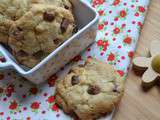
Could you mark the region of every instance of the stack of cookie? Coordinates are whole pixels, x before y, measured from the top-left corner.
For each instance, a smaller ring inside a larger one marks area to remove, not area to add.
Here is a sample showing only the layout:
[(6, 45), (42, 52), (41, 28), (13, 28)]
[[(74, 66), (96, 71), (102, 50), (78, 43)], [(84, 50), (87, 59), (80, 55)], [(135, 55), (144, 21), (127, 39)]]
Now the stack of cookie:
[(75, 26), (75, 22), (74, 17), (72, 13), (72, 6), (69, 0), (0, 0), (0, 40), (1, 44), (2, 44), (10, 50), (20, 64), (22, 64), (28, 67), (33, 67), (38, 63), (46, 56), (71, 36), (73, 32)]
[(124, 93), (124, 82), (123, 80), (113, 68), (112, 66), (96, 60), (94, 59), (90, 59), (92, 60), (87, 61), (85, 65), (81, 65), (77, 67), (72, 68), (69, 72), (68, 74), (63, 80), (57, 81), (56, 88), (56, 101), (59, 106), (62, 107), (65, 112), (71, 115), (77, 116), (80, 120), (93, 120), (105, 115), (110, 112), (116, 107)]

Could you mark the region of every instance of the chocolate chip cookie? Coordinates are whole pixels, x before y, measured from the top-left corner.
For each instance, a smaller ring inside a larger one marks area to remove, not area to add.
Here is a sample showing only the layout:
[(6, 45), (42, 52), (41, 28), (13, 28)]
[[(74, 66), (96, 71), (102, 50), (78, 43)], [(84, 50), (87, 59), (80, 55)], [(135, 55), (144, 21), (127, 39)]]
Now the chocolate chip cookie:
[(58, 7), (62, 7), (66, 9), (70, 9), (71, 11), (72, 7), (72, 6), (69, 0), (0, 0), (0, 42), (7, 43), (8, 39), (8, 31), (10, 27), (13, 23), (13, 22), (17, 20), (21, 17), (27, 12), (29, 11), (33, 4), (50, 4)]
[[(49, 54), (50, 53), (61, 44), (71, 36), (75, 25), (74, 17), (70, 11), (64, 8), (51, 5), (36, 4), (31, 8), (29, 12), (26, 13), (26, 14), (16, 21), (14, 23), (10, 28), (9, 35), (9, 39), (8, 43), (11, 47), (14, 52), (14, 54), (20, 62), (23, 62), (19, 60), (23, 57), (15, 54), (19, 54), (19, 52), (24, 53), (26, 57), (31, 56), (33, 56), (38, 53), (41, 52)], [(32, 67), (36, 64), (34, 64), (28, 67)]]
[[(0, 3), (0, 43), (4, 45), (9, 47), (13, 54), (20, 63), (28, 67), (32, 67), (34, 66), (50, 53), (57, 47), (61, 44), (68, 38), (72, 35), (75, 24), (74, 18), (72, 12), (72, 5), (70, 1), (68, 0), (1, 0)], [(39, 55), (44, 55), (42, 56)]]
[(113, 68), (112, 66), (96, 60), (94, 59), (89, 60), (91, 61), (86, 62), (86, 63), (83, 67), (82, 65), (71, 69), (68, 74), (64, 79), (57, 82), (56, 87), (56, 103), (61, 107), (62, 107), (65, 112), (69, 114), (75, 114), (82, 120), (91, 120), (96, 119), (107, 113), (111, 112), (115, 106), (119, 103), (124, 91), (124, 82), (123, 80)]

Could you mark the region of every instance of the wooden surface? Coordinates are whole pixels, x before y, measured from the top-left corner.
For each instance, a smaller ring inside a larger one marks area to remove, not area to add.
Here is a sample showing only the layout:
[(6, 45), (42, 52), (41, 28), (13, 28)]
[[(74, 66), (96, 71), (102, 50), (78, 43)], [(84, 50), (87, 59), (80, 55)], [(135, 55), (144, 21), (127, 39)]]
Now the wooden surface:
[[(150, 90), (148, 92), (144, 92), (141, 87), (141, 81), (140, 77), (136, 76), (132, 70), (131, 70), (129, 74), (127, 79), (126, 86), (125, 94), (120, 105), (119, 109), (114, 117), (114, 119), (112, 120), (160, 120), (160, 87), (154, 87)], [(160, 40), (160, 0), (152, 0), (151, 3), (147, 17), (142, 31), (135, 56), (148, 56), (148, 48), (152, 40)]]

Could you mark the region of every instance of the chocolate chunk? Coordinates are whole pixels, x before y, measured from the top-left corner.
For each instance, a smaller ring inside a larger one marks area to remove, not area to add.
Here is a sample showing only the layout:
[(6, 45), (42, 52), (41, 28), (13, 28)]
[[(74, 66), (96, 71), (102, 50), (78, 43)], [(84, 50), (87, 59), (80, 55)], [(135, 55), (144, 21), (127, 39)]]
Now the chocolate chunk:
[(80, 119), (76, 113), (72, 110), (71, 109), (70, 114), (73, 119), (74, 120), (80, 120)]
[(43, 19), (48, 22), (52, 22), (54, 20), (55, 16), (56, 15), (46, 12), (44, 12), (43, 15)]
[(69, 6), (65, 5), (64, 7), (65, 9), (69, 9)]
[(13, 16), (12, 20), (15, 21), (17, 20), (17, 17), (15, 16)]
[(53, 40), (54, 44), (58, 45), (60, 43), (60, 39), (57, 38)]
[(37, 52), (32, 55), (37, 59), (41, 59), (44, 55), (44, 52), (41, 50)]
[(0, 62), (5, 63), (3, 62), (7, 62), (6, 61), (5, 57), (1, 56), (0, 58)]
[(73, 30), (72, 34), (73, 32), (73, 34), (78, 32), (78, 27), (76, 26)]
[(100, 89), (99, 86), (95, 85), (90, 85), (87, 91), (89, 93), (87, 94), (96, 95), (100, 93)]
[(17, 29), (12, 33), (15, 38), (15, 39), (19, 41), (24, 39), (23, 33), (23, 29), (19, 27), (17, 27)]
[(72, 76), (71, 84), (74, 85), (78, 84), (80, 81), (80, 80), (79, 76)]
[(68, 20), (64, 18), (62, 21), (61, 26), (61, 31), (62, 33), (66, 32), (67, 28), (68, 28), (69, 22)]
[(16, 28), (20, 31), (23, 31), (23, 29), (19, 27)]
[(70, 74), (70, 73), (74, 72), (71, 68), (68, 73)]
[(115, 92), (119, 93), (118, 89), (118, 85), (114, 83), (113, 93), (114, 92)]
[(28, 56), (28, 53), (24, 52), (26, 51), (21, 50), (17, 52), (17, 56), (25, 57)]

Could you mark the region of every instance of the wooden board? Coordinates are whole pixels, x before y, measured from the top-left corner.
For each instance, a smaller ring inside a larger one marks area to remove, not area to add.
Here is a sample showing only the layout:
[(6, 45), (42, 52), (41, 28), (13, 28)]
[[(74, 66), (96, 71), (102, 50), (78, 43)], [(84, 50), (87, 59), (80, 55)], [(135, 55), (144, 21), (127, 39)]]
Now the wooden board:
[[(150, 90), (151, 91), (145, 92), (141, 89), (141, 81), (140, 77), (136, 76), (132, 70), (131, 70), (128, 76), (126, 84), (126, 89), (125, 94), (120, 105), (119, 109), (114, 117), (114, 119), (112, 120), (160, 120), (160, 87), (155, 87)], [(152, 40), (160, 40), (160, 0), (152, 0), (150, 5), (148, 14), (143, 28), (142, 31), (135, 56), (148, 56), (148, 48)]]

